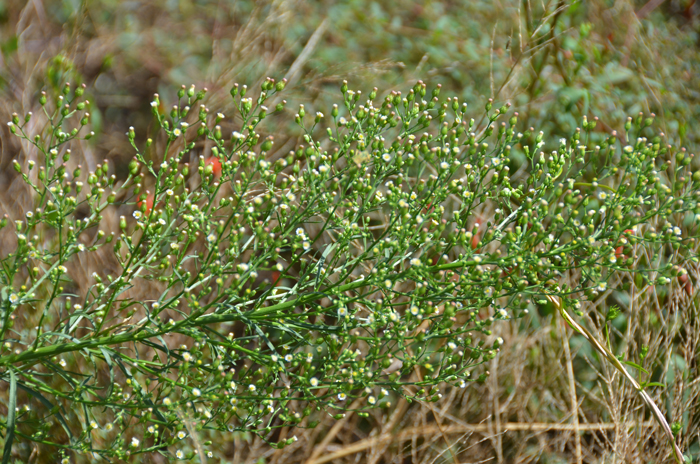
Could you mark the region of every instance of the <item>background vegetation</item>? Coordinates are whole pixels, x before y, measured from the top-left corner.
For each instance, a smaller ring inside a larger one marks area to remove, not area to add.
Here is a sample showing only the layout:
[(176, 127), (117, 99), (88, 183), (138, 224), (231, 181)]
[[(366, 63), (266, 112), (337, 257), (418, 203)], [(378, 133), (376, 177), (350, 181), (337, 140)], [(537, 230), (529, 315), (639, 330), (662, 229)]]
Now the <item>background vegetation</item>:
[[(406, 89), (420, 78), (480, 110), (486, 98), (512, 103), (525, 125), (543, 130), (548, 141), (571, 135), (584, 116), (599, 118), (597, 138), (623, 133), (627, 116), (653, 112), (669, 144), (696, 149), (700, 130), (696, 123), (700, 110), (699, 8), (692, 0), (559, 2), (551, 1), (396, 2), (210, 1), (52, 1), (0, 2), (0, 83), (2, 120), (34, 110), (41, 89), (60, 89), (67, 80), (86, 83), (97, 133), (81, 154), (89, 171), (106, 158), (124, 178), (133, 152), (125, 135), (129, 126), (155, 128), (149, 103), (156, 91), (164, 102), (173, 101), (182, 83), (209, 88), (207, 107), (226, 112), (232, 103), (228, 94), (233, 81), (257, 88), (266, 75), (289, 80), (285, 94), (290, 112), (304, 102), (308, 112), (329, 111), (344, 78), (356, 88)], [(246, 434), (207, 437), (229, 462), (439, 462), (450, 458), (446, 448), (451, 445), (462, 462), (664, 462), (669, 449), (633, 390), (553, 315), (551, 306), (543, 306), (519, 323), (494, 325), (494, 330), (506, 341), (499, 355), (491, 361), (489, 380), (482, 385), (453, 391), (433, 407), (400, 401), (393, 409), (363, 418), (349, 414), (344, 420), (323, 422), (284, 450), (275, 450)], [(639, 360), (666, 388), (653, 391), (669, 421), (676, 423), (681, 448), (700, 460), (698, 340), (697, 264), (688, 263), (689, 281), (637, 292), (626, 275), (616, 276), (594, 306), (586, 307), (584, 319), (592, 330), (600, 330), (613, 304), (623, 310), (612, 321), (614, 351)], [(25, 184), (18, 182), (10, 166), (22, 148), (5, 127), (2, 136), (0, 211), (14, 220), (33, 207)], [(298, 131), (283, 117), (275, 131), (275, 159), (297, 144)], [(31, 462), (50, 462), (43, 450), (22, 450)], [(103, 263), (86, 262), (80, 272), (89, 275)], [(1, 253), (13, 246), (8, 235), (0, 235)], [(140, 130), (138, 144), (151, 134)], [(479, 212), (486, 221), (493, 213), (486, 210)], [(641, 360), (642, 345), (650, 348)], [(8, 384), (0, 383), (3, 396)]]

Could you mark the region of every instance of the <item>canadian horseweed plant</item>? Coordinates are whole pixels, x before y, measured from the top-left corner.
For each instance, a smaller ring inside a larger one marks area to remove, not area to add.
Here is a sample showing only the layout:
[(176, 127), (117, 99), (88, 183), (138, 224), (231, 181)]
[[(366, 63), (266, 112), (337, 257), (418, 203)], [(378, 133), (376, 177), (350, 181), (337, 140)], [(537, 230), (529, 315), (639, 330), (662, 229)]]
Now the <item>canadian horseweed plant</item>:
[[(481, 123), (469, 118), (457, 98), (440, 99), (438, 86), (430, 95), (420, 81), (406, 95), (393, 91), (381, 99), (374, 88), (367, 96), (342, 84), (343, 105), (310, 115), (301, 105), (294, 118), (303, 136), (291, 152), (273, 153), (273, 138), (259, 134), (261, 122), (285, 111), (278, 94), (286, 83), (267, 78), (256, 95), (236, 84), (231, 91), (237, 115), (212, 114), (201, 102), (206, 92), (182, 86), (177, 105), (166, 115), (157, 95), (151, 105), (161, 133), (139, 143), (132, 127), (127, 135), (136, 154), (120, 179), (107, 161), (86, 173), (71, 157), (70, 143), (91, 137), (84, 87), (66, 86), (57, 98), (41, 93), (41, 114), (14, 115), (9, 127), (35, 155), (13, 165), (33, 194), (35, 208), (13, 223), (16, 250), (2, 257), (0, 377), (7, 383), (4, 462), (30, 451), (29, 442), (55, 448), (59, 459), (127, 459), (155, 451), (173, 460), (212, 457), (210, 431), (254, 433), (280, 449), (296, 439), (279, 438), (280, 427), (314, 427), (323, 413), (339, 419), (349, 411), (364, 416), (372, 408), (391, 408), (398, 398), (434, 403), (449, 388), (463, 388), (488, 377), (484, 364), (495, 356), (503, 342), (490, 331), (492, 324), (516, 319), (552, 301), (581, 315), (583, 301), (603, 297), (611, 273), (629, 272), (629, 286), (666, 285), (689, 281), (683, 262), (697, 259), (689, 254), (700, 215), (698, 204), (700, 172), (690, 172), (692, 155), (674, 150), (650, 131), (653, 116), (629, 118), (625, 134), (602, 134), (586, 119), (570, 138), (545, 151), (542, 132), (516, 130), (518, 115), (488, 103)], [(93, 252), (102, 266), (83, 283), (73, 277)], [(230, 134), (220, 126), (229, 121), (238, 129)]]

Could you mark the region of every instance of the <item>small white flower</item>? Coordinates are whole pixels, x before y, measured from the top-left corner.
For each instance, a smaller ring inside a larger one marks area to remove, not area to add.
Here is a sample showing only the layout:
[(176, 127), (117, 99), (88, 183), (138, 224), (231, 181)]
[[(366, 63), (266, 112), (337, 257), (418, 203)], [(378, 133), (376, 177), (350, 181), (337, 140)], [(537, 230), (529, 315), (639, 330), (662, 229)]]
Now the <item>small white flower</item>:
[(207, 241), (211, 243), (215, 242), (217, 238), (216, 234), (212, 233), (210, 233), (207, 237)]
[(301, 237), (305, 237), (305, 230), (302, 228), (300, 227), (296, 229), (296, 235)]
[(141, 211), (134, 211), (133, 214), (132, 214), (135, 219), (138, 220), (142, 217), (142, 215)]
[(131, 441), (131, 447), (136, 448), (139, 446), (140, 442), (136, 437), (133, 437)]
[(607, 283), (606, 282), (602, 282), (598, 284), (597, 289), (600, 293), (601, 292), (605, 291), (607, 287)]
[(602, 201), (604, 201), (607, 197), (608, 196), (606, 192), (600, 191), (602, 192), (598, 192), (598, 198)]
[(184, 459), (184, 452), (181, 450), (177, 450), (175, 456), (176, 454), (176, 458), (180, 460)]
[(385, 153), (382, 155), (382, 159), (387, 163), (391, 161), (391, 155), (389, 153)]
[(248, 387), (248, 390), (251, 392), (255, 392), (256, 390), (256, 386), (252, 384), (251, 383)]
[(421, 262), (420, 259), (416, 258), (414, 258), (410, 260), (410, 264), (413, 266), (420, 266)]
[(418, 307), (414, 305), (412, 307), (411, 305), (410, 311), (411, 315), (416, 316), (418, 315), (420, 311)]
[(152, 434), (155, 433), (155, 427), (152, 425), (150, 425), (147, 429), (148, 433)]
[(179, 137), (182, 133), (182, 131), (180, 129), (176, 128), (172, 131), (172, 135), (175, 137)]
[(184, 361), (189, 362), (190, 362), (193, 360), (193, 356), (188, 352), (184, 352), (182, 356)]
[(345, 401), (345, 400), (347, 397), (348, 396), (344, 393), (339, 393), (338, 395), (338, 399), (341, 401)]
[(287, 363), (288, 361), (288, 363), (292, 361), (293, 360), (293, 356), (291, 354), (287, 354), (284, 358)]
[(293, 193), (289, 192), (286, 195), (287, 200), (291, 202), (295, 201), (296, 197)]
[(183, 439), (187, 436), (185, 432), (181, 430), (177, 434), (178, 439), (182, 440)]
[(108, 423), (107, 425), (106, 423), (105, 430), (107, 431), (111, 431), (113, 429), (113, 425), (112, 423)]
[(240, 140), (245, 139), (245, 135), (242, 134), (236, 131), (235, 130), (232, 134), (233, 138)]
[(168, 196), (172, 196), (174, 193), (172, 189), (168, 189), (167, 191), (166, 189), (166, 195)]
[(316, 377), (312, 377), (309, 381), (310, 385), (313, 387), (317, 387), (319, 383), (318, 379)]
[(369, 396), (368, 399), (367, 398), (369, 404), (372, 405), (376, 404), (377, 399), (373, 396)]
[(64, 359), (60, 359), (59, 364), (63, 367), (65, 368), (67, 364), (65, 360)]
[(449, 168), (449, 164), (446, 162), (442, 162), (440, 165), (441, 169), (446, 170)]
[(194, 388), (192, 391), (193, 396), (197, 397), (201, 396), (201, 390), (197, 389), (199, 388)]
[(166, 406), (170, 406), (172, 403), (172, 401), (167, 397), (163, 399), (162, 403)]
[(11, 304), (15, 304), (19, 301), (19, 297), (17, 294), (13, 293), (12, 293), (9, 298)]
[(91, 428), (93, 429), (97, 429), (98, 427), (98, 425), (96, 421), (92, 420), (90, 423)]

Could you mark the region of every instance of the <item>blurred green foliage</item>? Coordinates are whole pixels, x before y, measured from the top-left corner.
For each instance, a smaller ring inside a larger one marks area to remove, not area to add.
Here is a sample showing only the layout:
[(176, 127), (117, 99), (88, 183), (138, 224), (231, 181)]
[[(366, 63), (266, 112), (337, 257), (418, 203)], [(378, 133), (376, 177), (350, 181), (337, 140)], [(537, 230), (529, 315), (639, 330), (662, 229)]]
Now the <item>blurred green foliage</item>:
[[(3, 73), (5, 92), (13, 79), (12, 65), (40, 63), (53, 86), (66, 74), (85, 81), (94, 90), (99, 109), (125, 127), (150, 116), (143, 102), (155, 92), (170, 98), (181, 84), (195, 83), (220, 91), (219, 105), (230, 104), (224, 97), (233, 81), (253, 85), (268, 75), (281, 79), (302, 55), (292, 82), (295, 97), (326, 111), (341, 79), (376, 85), (380, 92), (413, 84), (418, 78), (437, 85), (471, 105), (482, 105), (486, 98), (493, 97), (497, 104), (508, 100), (527, 116), (528, 125), (542, 127), (551, 139), (571, 135), (583, 115), (600, 117), (602, 130), (621, 132), (627, 114), (656, 112), (670, 141), (692, 146), (697, 142), (697, 131), (691, 124), (699, 113), (697, 25), (691, 1), (672, 1), (644, 14), (644, 2), (620, 1), (561, 2), (499, 1), (449, 2), (427, 1), (374, 2), (363, 0), (332, 2), (272, 1), (268, 2), (160, 1), (152, 2), (99, 0), (90, 2), (66, 1), (45, 2), (42, 14), (7, 3), (0, 11), (0, 18), (17, 19), (29, 26), (33, 15), (45, 30), (29, 27), (23, 30), (2, 29), (2, 53), (8, 64)], [(57, 62), (44, 63), (47, 53), (62, 57), (63, 70), (57, 73)], [(34, 96), (45, 81), (37, 76), (28, 90)], [(308, 42), (320, 26), (318, 41)]]

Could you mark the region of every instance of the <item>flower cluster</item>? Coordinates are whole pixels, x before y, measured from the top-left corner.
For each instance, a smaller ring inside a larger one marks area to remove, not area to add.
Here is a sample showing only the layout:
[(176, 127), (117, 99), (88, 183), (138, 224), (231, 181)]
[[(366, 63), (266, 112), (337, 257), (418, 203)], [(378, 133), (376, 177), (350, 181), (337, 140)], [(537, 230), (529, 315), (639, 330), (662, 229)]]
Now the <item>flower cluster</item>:
[[(25, 401), (33, 407), (7, 418), (10, 429), (22, 424), (22, 438), (78, 451), (88, 449), (109, 460), (157, 450), (185, 460), (196, 453), (188, 442), (199, 430), (246, 431), (270, 440), (277, 428), (315, 422), (320, 410), (340, 418), (354, 402), (360, 415), (373, 408), (391, 408), (399, 397), (437, 402), (447, 390), (486, 380), (488, 373), (483, 367), (505, 343), (491, 331), (491, 325), (519, 318), (554, 295), (578, 312), (581, 301), (605, 295), (610, 274), (640, 268), (634, 285), (690, 283), (686, 270), (677, 263), (696, 239), (700, 175), (688, 171), (692, 154), (675, 153), (650, 131), (647, 118), (637, 117), (623, 148), (615, 135), (594, 146), (588, 141), (596, 123), (583, 120), (582, 128), (547, 151), (542, 132), (517, 132), (518, 114), (488, 102), (481, 123), (467, 116), (467, 107), (455, 98), (441, 99), (439, 86), (430, 93), (421, 81), (405, 94), (393, 90), (382, 99), (375, 88), (366, 95), (342, 85), (343, 104), (309, 118), (303, 105), (293, 117), (303, 132), (303, 141), (286, 155), (270, 157), (274, 137), (262, 135), (263, 121), (284, 112), (284, 103), (264, 106), (286, 84), (268, 78), (255, 93), (237, 84), (230, 90), (238, 115), (212, 114), (204, 104), (205, 92), (183, 86), (169, 115), (162, 112), (158, 94), (150, 104), (163, 138), (139, 140), (133, 128), (126, 134), (136, 153), (122, 179), (106, 160), (85, 174), (67, 149), (90, 119), (82, 89), (65, 88), (43, 134), (25, 133), (32, 115), (10, 122), (12, 132), (33, 144), (40, 155), (38, 161), (14, 162), (15, 168), (36, 195), (37, 208), (15, 223), (16, 250), (2, 258), (2, 345), (0, 372), (11, 383), (9, 405)], [(73, 268), (86, 252), (109, 257), (114, 264), (93, 275), (84, 294), (70, 297)], [(641, 251), (671, 248), (675, 263), (662, 254)], [(82, 418), (62, 412), (78, 408), (86, 413)], [(115, 218), (116, 229), (106, 232), (108, 216)], [(148, 294), (133, 297), (137, 284)], [(271, 444), (282, 448), (294, 438)]]

